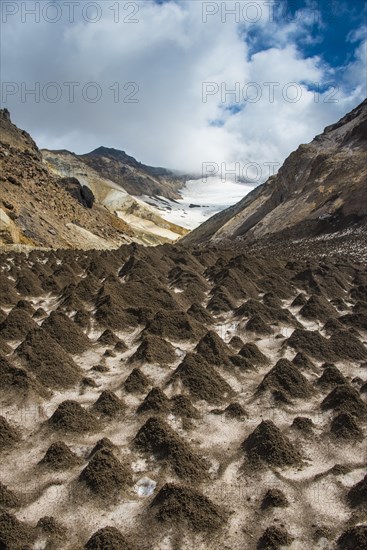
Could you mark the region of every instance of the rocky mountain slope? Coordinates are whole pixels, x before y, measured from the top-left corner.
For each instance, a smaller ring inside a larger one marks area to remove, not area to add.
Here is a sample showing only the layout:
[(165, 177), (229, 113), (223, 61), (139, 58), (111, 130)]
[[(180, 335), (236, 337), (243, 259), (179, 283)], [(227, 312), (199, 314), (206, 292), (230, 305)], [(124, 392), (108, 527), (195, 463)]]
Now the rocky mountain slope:
[(147, 166), (139, 162), (134, 158), (119, 150), (105, 147), (100, 147), (85, 155), (80, 155), (80, 159), (92, 168), (101, 176), (109, 179), (122, 187), (131, 195), (159, 195), (171, 199), (181, 198), (177, 191), (183, 186), (187, 178), (186, 176), (180, 176), (164, 168)]
[(135, 242), (147, 244), (156, 244), (175, 240), (187, 231), (162, 219), (154, 208), (149, 207), (130, 196), (126, 191), (116, 184), (104, 178), (83, 163), (78, 164), (77, 159), (70, 153), (61, 154), (60, 170), (52, 169), (51, 162), (45, 162), (36, 144), (26, 132), (19, 129), (11, 122), (8, 110), (0, 110), (0, 172), (1, 192), (0, 215), (0, 242), (4, 247), (23, 246), (54, 248), (106, 248), (117, 247), (124, 243)]
[(288, 157), (276, 175), (272, 176), (262, 185), (258, 187), (237, 204), (216, 215), (184, 238), (183, 242), (190, 244), (239, 237), (249, 242), (272, 236), (294, 238), (312, 237), (337, 231), (349, 227), (351, 223), (357, 223), (366, 220), (367, 210), (367, 100), (366, 100), (335, 124), (329, 126), (309, 144), (301, 146)]

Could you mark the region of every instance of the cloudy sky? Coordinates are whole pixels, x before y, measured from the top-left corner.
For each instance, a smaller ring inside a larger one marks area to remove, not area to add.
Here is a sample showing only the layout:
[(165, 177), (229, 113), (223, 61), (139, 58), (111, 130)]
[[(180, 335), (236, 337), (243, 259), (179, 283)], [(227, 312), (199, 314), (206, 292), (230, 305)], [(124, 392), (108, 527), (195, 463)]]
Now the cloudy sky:
[(268, 0), (212, 2), (176, 0), (118, 2), (114, 0), (90, 1), (19, 2), (3, 0), (1, 4), (1, 106), (10, 109), (13, 122), (31, 133), (40, 147), (69, 149), (78, 153), (85, 153), (101, 145), (122, 149), (145, 163), (201, 173), (202, 163), (215, 163), (264, 180), (275, 163), (279, 163), (302, 142), (308, 142), (327, 125), (335, 121), (362, 101), (366, 95), (366, 9), (363, 0), (302, 0), (276, 1)]

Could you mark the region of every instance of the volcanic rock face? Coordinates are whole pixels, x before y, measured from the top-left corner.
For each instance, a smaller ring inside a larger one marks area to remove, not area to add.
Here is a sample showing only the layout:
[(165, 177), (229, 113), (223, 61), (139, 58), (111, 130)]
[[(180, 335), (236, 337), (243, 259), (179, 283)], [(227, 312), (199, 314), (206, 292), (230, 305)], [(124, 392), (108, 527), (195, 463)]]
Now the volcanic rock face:
[[(111, 248), (134, 241), (147, 244), (155, 244), (173, 241), (187, 233), (184, 229), (162, 219), (157, 210), (134, 198), (121, 186), (108, 178), (112, 163), (102, 164), (96, 172), (79, 157), (66, 151), (40, 151), (30, 136), (11, 123), (9, 111), (0, 109), (0, 164), (2, 196), (0, 207), (0, 243), (11, 248), (15, 245), (36, 247), (102, 249)], [(133, 192), (140, 186), (140, 193), (158, 192), (161, 196), (166, 183), (171, 184), (172, 194), (176, 196), (175, 190), (183, 186), (184, 181), (163, 169), (145, 167), (132, 159), (138, 167), (131, 167), (131, 177), (122, 178)], [(93, 159), (106, 159), (96, 152), (85, 158), (93, 164)], [(121, 165), (116, 161), (118, 171)]]
[(262, 185), (258, 187), (237, 204), (211, 218), (183, 239), (185, 243), (191, 244), (237, 237), (243, 237), (249, 241), (267, 236), (282, 235), (294, 238), (310, 237), (324, 233), (331, 233), (344, 228), (352, 221), (358, 222), (366, 219), (367, 211), (366, 188), (367, 169), (365, 160), (367, 147), (366, 138), (367, 100), (343, 117), (339, 122), (328, 127), (309, 144), (301, 146), (287, 158), (277, 175), (272, 176)]

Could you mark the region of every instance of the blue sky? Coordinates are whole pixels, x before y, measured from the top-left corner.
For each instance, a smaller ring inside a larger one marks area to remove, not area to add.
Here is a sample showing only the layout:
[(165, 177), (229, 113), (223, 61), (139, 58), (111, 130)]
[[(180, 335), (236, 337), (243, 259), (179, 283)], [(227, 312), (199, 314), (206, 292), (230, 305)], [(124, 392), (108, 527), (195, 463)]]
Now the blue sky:
[[(94, 12), (83, 13), (83, 2), (76, 3), (75, 16), (72, 22), (62, 0), (56, 0), (61, 17), (55, 22), (50, 22), (56, 10), (41, 15), (38, 21), (22, 12), (21, 5), (33, 8), (36, 2), (18, 2), (19, 12), (12, 14), (2, 14), (1, 37), (1, 78), (7, 87), (2, 89), (2, 106), (8, 108), (14, 121), (32, 134), (41, 147), (70, 149), (81, 154), (102, 145), (125, 150), (143, 162), (188, 171), (200, 171), (203, 162), (257, 164), (263, 168), (262, 179), (266, 179), (268, 163), (281, 164), (289, 153), (301, 143), (307, 142), (362, 101), (366, 95), (366, 7), (363, 1), (293, 0), (275, 2), (271, 9), (268, 0), (247, 0), (214, 2), (137, 0), (133, 2), (97, 1), (98, 17), (92, 22)], [(241, 10), (235, 15), (228, 13), (237, 7)], [(71, 97), (70, 82), (76, 83)], [(118, 18), (114, 7), (119, 4)]]

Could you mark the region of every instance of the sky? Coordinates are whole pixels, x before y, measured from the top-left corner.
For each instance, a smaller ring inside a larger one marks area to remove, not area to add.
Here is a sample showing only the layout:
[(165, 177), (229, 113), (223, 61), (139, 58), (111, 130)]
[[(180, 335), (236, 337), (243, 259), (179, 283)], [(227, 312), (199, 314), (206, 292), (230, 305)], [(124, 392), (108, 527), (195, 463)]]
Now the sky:
[(205, 173), (211, 176), (229, 174), (255, 185), (267, 179), (299, 144), (307, 142), (366, 98), (366, 4), (360, 0), (259, 0), (208, 2), (197, 0), (155, 1), (151, 0), (122, 2), (113, 0), (90, 2), (86, 0), (22, 2), (1, 0), (1, 106), (10, 110), (13, 122), (30, 133), (41, 148), (66, 149), (79, 153), (86, 153), (102, 145), (123, 150), (147, 164), (181, 170), (186, 173)]

